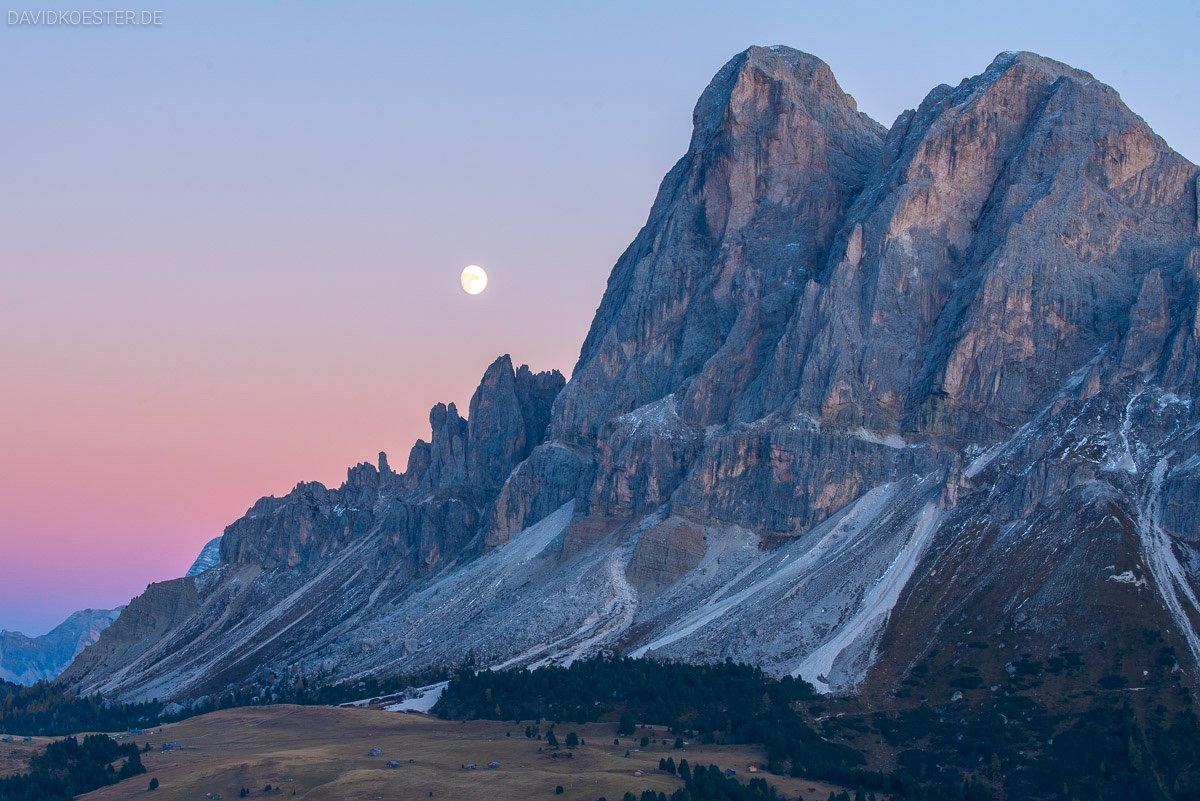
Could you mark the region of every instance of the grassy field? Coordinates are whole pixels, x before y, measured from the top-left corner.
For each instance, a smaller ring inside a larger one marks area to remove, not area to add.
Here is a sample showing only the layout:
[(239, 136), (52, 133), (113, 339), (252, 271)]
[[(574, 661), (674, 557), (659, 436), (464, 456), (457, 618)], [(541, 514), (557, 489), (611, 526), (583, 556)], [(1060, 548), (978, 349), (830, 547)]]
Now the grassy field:
[[(241, 787), (251, 789), (250, 798), (301, 798), (313, 801), (352, 799), (502, 801), (543, 797), (565, 801), (619, 801), (627, 790), (639, 796), (646, 789), (673, 793), (683, 782), (658, 770), (658, 759), (668, 756), (698, 764), (732, 767), (744, 781), (750, 765), (761, 764), (763, 753), (755, 747), (690, 745), (675, 750), (669, 742), (635, 750), (642, 735), (668, 737), (664, 729), (644, 729), (614, 745), (615, 724), (561, 725), (554, 728), (561, 743), (572, 730), (586, 742), (567, 760), (564, 747), (556, 760), (546, 743), (524, 738), (524, 723), (477, 721), (451, 722), (423, 716), (350, 708), (275, 706), (225, 710), (176, 723), (137, 738), (138, 743), (151, 742), (156, 751), (142, 755), (149, 774), (79, 797), (91, 801), (152, 798), (156, 801), (199, 801), (219, 794), (225, 800), (238, 798)], [(790, 798), (826, 799), (832, 787), (822, 783), (759, 774)], [(166, 741), (178, 741), (185, 749), (164, 754), (158, 748)], [(160, 789), (147, 795), (150, 778), (158, 778)], [(371, 748), (382, 749), (382, 757), (366, 756)], [(485, 768), (494, 759), (502, 764), (496, 771)], [(468, 762), (478, 763), (477, 771), (461, 769)], [(399, 761), (399, 768), (385, 768), (389, 759)], [(565, 788), (562, 797), (554, 793), (558, 784)]]
[(7, 743), (0, 743), (0, 777), (23, 772), (27, 770), (32, 752), (36, 749), (42, 751), (53, 738), (33, 738), (31, 742), (25, 743), (19, 736), (14, 738), (15, 742)]

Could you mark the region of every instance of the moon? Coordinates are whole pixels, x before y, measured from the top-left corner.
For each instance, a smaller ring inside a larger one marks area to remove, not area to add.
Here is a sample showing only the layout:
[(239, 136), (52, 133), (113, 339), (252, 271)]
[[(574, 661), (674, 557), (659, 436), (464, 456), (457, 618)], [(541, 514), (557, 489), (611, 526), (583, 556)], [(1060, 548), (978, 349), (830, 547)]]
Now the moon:
[(476, 265), (469, 265), (462, 270), (460, 277), (461, 286), (465, 292), (471, 295), (477, 295), (484, 291), (488, 282), (488, 278), (486, 272), (480, 267)]

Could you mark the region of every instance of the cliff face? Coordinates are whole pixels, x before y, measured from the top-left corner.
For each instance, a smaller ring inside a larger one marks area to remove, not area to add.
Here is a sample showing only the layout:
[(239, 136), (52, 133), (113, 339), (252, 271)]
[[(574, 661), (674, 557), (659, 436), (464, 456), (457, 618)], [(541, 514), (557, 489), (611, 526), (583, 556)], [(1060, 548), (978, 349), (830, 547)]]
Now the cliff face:
[(817, 58), (792, 50), (754, 48), (734, 58), (718, 73), (697, 104), (690, 150), (664, 180), (645, 227), (617, 262), (568, 388), (555, 405), (553, 437), (590, 444), (608, 421), (678, 390), (690, 378), (697, 384), (683, 403), (688, 423), (703, 426), (728, 422), (732, 405), (760, 375), (764, 357), (778, 340), (798, 293), (815, 274), (847, 210), (879, 156), (886, 130), (857, 110), (854, 101), (840, 89), (828, 67)]
[(720, 72), (698, 107), (692, 150), (667, 178), (648, 224), (616, 267), (571, 382), (556, 404), (552, 434), (564, 442), (593, 444), (596, 462), (588, 509), (601, 513), (646, 511), (673, 497), (693, 511), (774, 531), (803, 531), (885, 478), (947, 466), (969, 444), (988, 445), (1012, 435), (1104, 349), (1123, 351), (1104, 373), (1125, 376), (1141, 370), (1172, 384), (1189, 372), (1186, 337), (1179, 343), (1181, 359), (1162, 361), (1166, 338), (1194, 306), (1195, 167), (1167, 148), (1108, 88), (1076, 69), (1027, 53), (1001, 55), (981, 76), (933, 91), (917, 111), (903, 113), (886, 136), (856, 113), (822, 64), (800, 54), (753, 49)]
[(689, 659), (738, 658), (815, 681), (820, 688), (888, 692), (925, 653), (955, 654), (962, 645), (949, 622), (974, 609), (974, 627), (1035, 653), (1106, 638), (1119, 642), (1142, 624), (1167, 632), (1193, 666), (1199, 661), (1200, 465), (1197, 359), (1200, 355), (1200, 171), (1166, 146), (1110, 89), (1083, 72), (1030, 53), (1003, 53), (980, 75), (934, 91), (887, 130), (860, 114), (819, 59), (785, 48), (751, 48), (722, 68), (697, 104), (690, 150), (664, 179), (646, 225), (616, 265), (571, 379), (513, 369), (506, 357), (489, 369), (464, 421), (452, 405), (433, 408), (431, 443), (417, 442), (403, 474), (363, 464), (338, 491), (302, 484), (286, 499), (264, 499), (224, 534), (219, 567), (194, 578), (200, 605), (165, 638), (199, 642), (219, 631), (241, 649), (193, 647), (160, 663), (80, 659), (64, 681), (130, 696), (195, 694), (273, 664), (346, 677), (475, 656), (497, 665), (533, 664), (607, 650)]

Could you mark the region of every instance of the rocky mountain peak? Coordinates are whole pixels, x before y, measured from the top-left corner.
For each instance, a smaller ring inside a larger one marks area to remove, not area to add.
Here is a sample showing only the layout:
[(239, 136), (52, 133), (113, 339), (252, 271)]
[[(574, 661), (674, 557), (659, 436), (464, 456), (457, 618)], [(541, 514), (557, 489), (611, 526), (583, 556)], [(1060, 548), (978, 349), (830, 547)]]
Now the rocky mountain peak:
[(735, 56), (714, 77), (697, 102), (693, 114), (693, 144), (736, 126), (753, 127), (754, 121), (763, 122), (771, 106), (778, 112), (788, 105), (798, 106), (810, 115), (823, 116), (832, 107), (839, 107), (846, 113), (857, 113), (857, 107), (853, 98), (843, 92), (829, 67), (818, 57), (789, 47), (776, 45), (769, 47), (754, 46)]
[(459, 414), (455, 404), (438, 403), (431, 409), (429, 418), (432, 434), (429, 447), (430, 455), (428, 478), (424, 483), (431, 492), (443, 487), (461, 486), (466, 476), (466, 445), (468, 433), (468, 423)]
[(664, 179), (645, 227), (616, 264), (569, 385), (556, 402), (551, 434), (567, 442), (590, 443), (605, 421), (665, 395), (708, 366), (727, 388), (722, 393), (691, 398), (687, 414), (702, 424), (725, 421), (730, 398), (755, 379), (757, 372), (744, 363), (773, 342), (799, 287), (814, 273), (840, 222), (878, 156), (886, 130), (860, 112), (819, 59), (789, 48), (755, 48), (740, 53), (720, 70), (696, 105), (695, 126), (688, 152)]
[(1091, 74), (1085, 71), (1030, 51), (1008, 51), (998, 54), (980, 76), (963, 80), (963, 84), (981, 81), (988, 84), (1001, 74), (1014, 70), (1022, 70), (1039, 76), (1043, 81), (1052, 82), (1064, 77), (1080, 83), (1089, 83), (1095, 80)]

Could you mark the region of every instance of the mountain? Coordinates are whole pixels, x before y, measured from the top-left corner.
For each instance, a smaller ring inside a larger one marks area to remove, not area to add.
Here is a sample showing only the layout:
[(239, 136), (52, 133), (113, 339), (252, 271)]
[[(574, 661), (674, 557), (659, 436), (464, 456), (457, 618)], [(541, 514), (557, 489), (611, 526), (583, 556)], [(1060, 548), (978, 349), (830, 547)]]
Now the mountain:
[(111, 610), (78, 610), (47, 634), (31, 638), (21, 633), (0, 630), (0, 680), (29, 685), (42, 680), (52, 680), (59, 676), (77, 655), (100, 638), (101, 633), (119, 617), (124, 607)]
[(203, 572), (219, 564), (220, 558), (220, 547), (221, 537), (217, 537), (207, 542), (185, 575), (185, 577), (191, 577)]
[(197, 697), (272, 672), (341, 680), (472, 658), (492, 666), (538, 665), (606, 651), (695, 661), (731, 658), (810, 680), (821, 690), (895, 702), (920, 683), (923, 692), (980, 691), (1035, 664), (1083, 666), (1079, 675), (1116, 684), (1192, 675), (1200, 662), (1200, 412), (1197, 407), (1200, 336), (1200, 170), (1170, 149), (1111, 89), (1084, 72), (1030, 53), (1006, 53), (956, 87), (941, 85), (887, 129), (862, 114), (820, 59), (791, 49), (754, 47), (723, 66), (697, 103), (690, 148), (663, 181), (646, 224), (615, 266), (569, 383), (556, 373), (534, 374), (503, 357), (487, 370), (464, 420), (452, 405), (433, 407), (430, 442), (417, 441), (401, 474), (380, 460), (352, 468), (340, 489), (300, 483), (286, 498), (264, 498), (225, 531), (216, 568), (151, 587), (61, 677), (69, 688), (132, 699)]

